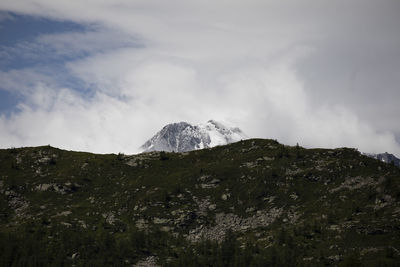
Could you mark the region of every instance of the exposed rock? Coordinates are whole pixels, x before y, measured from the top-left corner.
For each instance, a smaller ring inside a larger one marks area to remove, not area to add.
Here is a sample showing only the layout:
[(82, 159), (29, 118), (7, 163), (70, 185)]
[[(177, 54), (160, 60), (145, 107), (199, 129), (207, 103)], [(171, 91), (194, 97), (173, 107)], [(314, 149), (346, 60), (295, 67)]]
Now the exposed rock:
[(40, 184), (36, 186), (35, 189), (37, 191), (46, 191), (53, 187), (56, 184)]
[(60, 224), (66, 226), (67, 227), (71, 227), (72, 225), (72, 224), (65, 222), (60, 222)]
[(116, 221), (115, 214), (112, 212), (106, 212), (108, 213), (103, 213), (102, 216), (108, 224), (113, 225), (114, 225), (114, 224)]
[(229, 192), (228, 194), (223, 194), (221, 197), (221, 199), (226, 201), (230, 196)]
[(88, 165), (88, 163), (84, 163), (81, 167), (81, 169), (85, 169)]
[(362, 177), (358, 176), (356, 177), (350, 177), (346, 178), (344, 182), (339, 186), (330, 190), (330, 193), (333, 193), (343, 189), (354, 190), (359, 189), (362, 187), (371, 185), (375, 185), (378, 183), (369, 177)]
[(219, 145), (223, 145), (242, 140), (248, 137), (238, 128), (230, 128), (225, 126), (220, 123), (210, 119), (206, 124), (193, 125), (183, 122), (169, 124), (164, 127), (149, 140), (140, 147), (144, 152), (151, 151), (185, 152), (200, 149), (213, 147)]
[(216, 209), (216, 204), (212, 204), (208, 206), (208, 209), (212, 211)]
[(202, 184), (200, 185), (202, 189), (205, 189), (216, 188), (220, 182), (220, 180), (218, 179), (213, 179), (207, 183)]
[(137, 167), (138, 166), (138, 162), (137, 164), (136, 159), (132, 159), (124, 163), (126, 164), (133, 167)]
[(14, 191), (10, 190), (11, 191), (6, 191), (5, 194), (7, 196), (8, 200), (8, 204), (11, 209), (14, 210), (16, 216), (19, 217), (23, 217), (26, 213), (27, 210), (29, 206), (29, 202), (25, 200), (25, 198), (19, 194)]
[(207, 210), (211, 204), (210, 202), (210, 198), (208, 197), (204, 199), (199, 199), (194, 196), (193, 195), (193, 199), (197, 205), (198, 209), (197, 207), (196, 213), (200, 216), (207, 216)]
[(141, 260), (134, 265), (134, 267), (158, 267), (160, 266), (156, 264), (157, 259), (158, 258), (154, 256), (150, 256), (146, 258), (142, 260)]
[(56, 217), (61, 216), (67, 216), (73, 213), (70, 211), (64, 211), (60, 213), (59, 212), (56, 216), (55, 214)]
[(148, 225), (144, 219), (141, 218), (137, 220), (135, 224), (135, 226), (139, 229), (145, 229), (149, 226)]
[(64, 195), (64, 194), (76, 192), (81, 186), (80, 185), (76, 183), (67, 182), (63, 184), (54, 183), (42, 184), (37, 185), (34, 189), (36, 191), (53, 191), (60, 194)]
[(159, 218), (155, 217), (153, 220), (153, 223), (158, 224), (165, 224), (169, 222), (171, 220), (163, 218)]
[(292, 193), (291, 195), (290, 193), (290, 196), (293, 200), (297, 200), (298, 199), (298, 195), (296, 193)]
[(214, 240), (221, 242), (224, 238), (227, 230), (238, 231), (244, 231), (250, 229), (254, 229), (260, 227), (265, 227), (269, 225), (273, 222), (281, 215), (283, 210), (277, 208), (273, 208), (269, 210), (263, 210), (258, 212), (254, 215), (246, 218), (242, 218), (237, 215), (230, 213), (229, 214), (221, 213), (216, 214), (215, 221), (215, 225), (210, 227), (205, 227), (201, 225), (194, 229), (189, 232), (188, 239), (193, 242), (199, 241), (203, 239)]
[(87, 229), (88, 227), (88, 226), (85, 221), (81, 220), (78, 220), (78, 222), (82, 228)]
[(255, 168), (257, 166), (257, 162), (246, 162), (242, 164), (241, 167), (251, 168)]

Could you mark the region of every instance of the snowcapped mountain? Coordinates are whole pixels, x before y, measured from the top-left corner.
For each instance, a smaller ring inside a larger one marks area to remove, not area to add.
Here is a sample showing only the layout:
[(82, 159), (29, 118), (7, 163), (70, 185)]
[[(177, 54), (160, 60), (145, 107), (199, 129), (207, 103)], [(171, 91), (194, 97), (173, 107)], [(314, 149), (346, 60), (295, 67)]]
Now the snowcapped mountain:
[(365, 153), (365, 155), (376, 159), (386, 163), (392, 163), (397, 166), (400, 167), (400, 159), (395, 156), (392, 154), (386, 152), (384, 153), (375, 154)]
[(232, 128), (224, 126), (223, 124), (213, 120), (209, 120), (206, 124), (192, 125), (186, 122), (182, 122), (169, 124), (162, 128), (160, 131), (139, 148), (144, 152), (155, 151), (182, 152), (206, 148), (217, 146), (239, 141), (248, 138), (239, 128)]

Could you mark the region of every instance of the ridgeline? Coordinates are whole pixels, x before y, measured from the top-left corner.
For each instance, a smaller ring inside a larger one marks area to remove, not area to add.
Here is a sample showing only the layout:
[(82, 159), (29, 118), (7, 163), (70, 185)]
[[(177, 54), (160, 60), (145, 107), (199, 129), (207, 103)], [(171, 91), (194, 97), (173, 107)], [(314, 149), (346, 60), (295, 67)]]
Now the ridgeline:
[(0, 150), (0, 264), (4, 266), (42, 266), (46, 265), (103, 266), (243, 266), (360, 266), (398, 266), (400, 259), (400, 168), (362, 155), (356, 150), (347, 148), (331, 149), (307, 149), (297, 146), (285, 146), (273, 140), (252, 139), (214, 148), (181, 153), (152, 152), (129, 156), (121, 154), (103, 155), (62, 150), (48, 146)]

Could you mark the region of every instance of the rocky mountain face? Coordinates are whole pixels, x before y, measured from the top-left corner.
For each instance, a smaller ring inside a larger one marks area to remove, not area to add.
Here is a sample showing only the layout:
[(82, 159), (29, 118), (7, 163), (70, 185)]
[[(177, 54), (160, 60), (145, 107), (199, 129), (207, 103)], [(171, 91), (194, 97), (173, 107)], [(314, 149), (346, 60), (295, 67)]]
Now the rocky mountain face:
[(155, 151), (183, 152), (212, 147), (219, 145), (224, 145), (246, 139), (248, 137), (238, 128), (228, 128), (221, 123), (211, 120), (204, 124), (192, 125), (186, 122), (182, 122), (169, 124), (164, 127), (154, 136), (140, 147), (143, 152)]
[(386, 153), (372, 154), (365, 154), (368, 156), (389, 164), (393, 163), (395, 166), (400, 167), (400, 159), (395, 156), (392, 154), (385, 152)]
[(5, 266), (41, 266), (46, 265), (65, 266), (308, 266), (397, 266), (400, 261), (400, 168), (363, 155), (353, 149), (308, 149), (286, 146), (272, 140), (251, 139), (212, 148), (181, 153), (151, 152), (134, 155), (104, 155), (60, 150), (52, 147), (40, 147), (0, 150), (0, 263)]

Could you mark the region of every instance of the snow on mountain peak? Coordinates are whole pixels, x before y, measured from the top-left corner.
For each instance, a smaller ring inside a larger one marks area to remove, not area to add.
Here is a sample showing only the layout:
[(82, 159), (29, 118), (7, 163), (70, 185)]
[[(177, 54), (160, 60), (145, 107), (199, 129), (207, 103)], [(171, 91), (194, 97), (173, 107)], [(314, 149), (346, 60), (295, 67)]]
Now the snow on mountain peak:
[(194, 150), (212, 147), (220, 145), (224, 145), (249, 138), (238, 128), (227, 127), (221, 123), (214, 120), (210, 120), (204, 124), (192, 125), (186, 122), (172, 123), (165, 126), (155, 135), (140, 147), (143, 152), (154, 151), (170, 151), (181, 152)]

